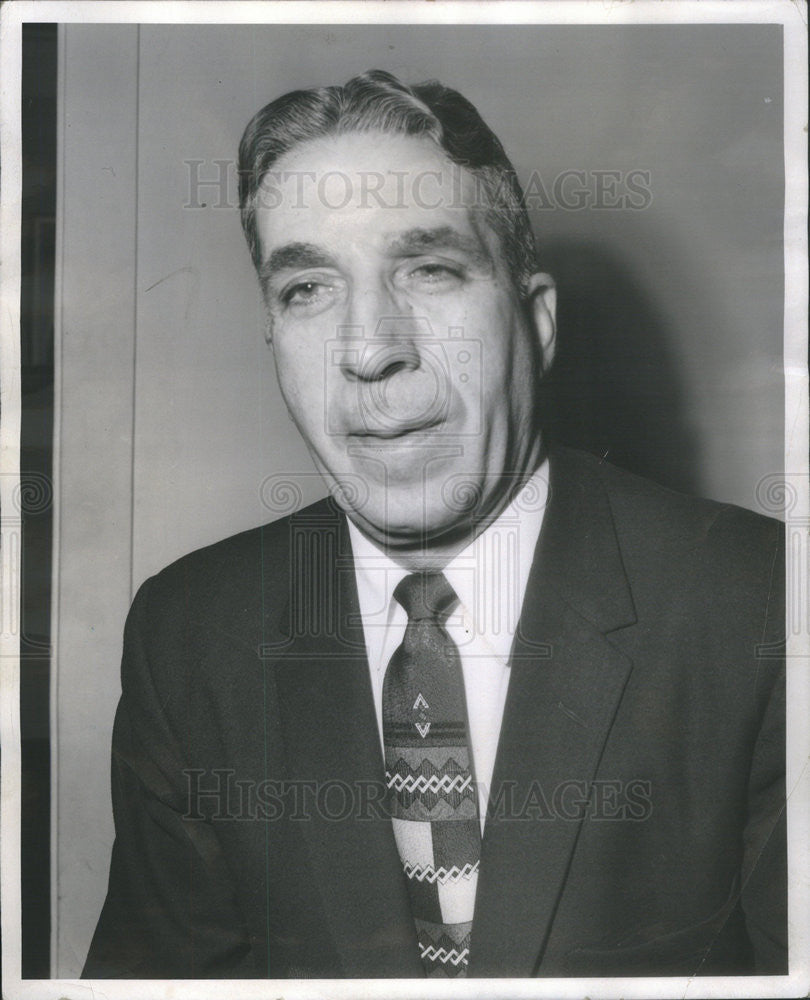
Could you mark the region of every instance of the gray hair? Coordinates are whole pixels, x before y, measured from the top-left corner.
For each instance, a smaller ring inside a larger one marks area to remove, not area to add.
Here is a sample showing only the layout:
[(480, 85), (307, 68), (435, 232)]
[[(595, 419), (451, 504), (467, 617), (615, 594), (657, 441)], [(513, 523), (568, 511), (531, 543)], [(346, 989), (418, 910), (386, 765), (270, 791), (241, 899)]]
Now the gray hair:
[(264, 106), (248, 123), (240, 143), (238, 168), (241, 221), (255, 267), (261, 267), (261, 251), (255, 219), (257, 197), (263, 178), (281, 156), (303, 142), (330, 135), (373, 130), (429, 138), (441, 148), (452, 163), (465, 167), (473, 176), (484, 196), (487, 221), (498, 237), (511, 279), (521, 293), (528, 279), (536, 270), (536, 253), (533, 235), (517, 175), (501, 144), (471, 103), (457, 92), (433, 80), (409, 87), (387, 72), (371, 70), (350, 80), (346, 85), (293, 91)]

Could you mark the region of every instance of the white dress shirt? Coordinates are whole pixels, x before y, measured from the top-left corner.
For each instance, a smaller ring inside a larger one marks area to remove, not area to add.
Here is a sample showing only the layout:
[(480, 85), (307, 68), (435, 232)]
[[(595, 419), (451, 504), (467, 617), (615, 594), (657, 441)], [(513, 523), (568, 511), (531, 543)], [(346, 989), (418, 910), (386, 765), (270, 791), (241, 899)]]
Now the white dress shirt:
[[(460, 601), (444, 626), (459, 648), (464, 681), (474, 775), (477, 782), (482, 833), (509, 680), (509, 658), (542, 523), (548, 494), (548, 462), (543, 463), (502, 514), (442, 569)], [(357, 588), (382, 749), (382, 696), (384, 675), (391, 656), (402, 641), (407, 621), (406, 613), (393, 596), (394, 587), (410, 572), (393, 561), (349, 521)]]

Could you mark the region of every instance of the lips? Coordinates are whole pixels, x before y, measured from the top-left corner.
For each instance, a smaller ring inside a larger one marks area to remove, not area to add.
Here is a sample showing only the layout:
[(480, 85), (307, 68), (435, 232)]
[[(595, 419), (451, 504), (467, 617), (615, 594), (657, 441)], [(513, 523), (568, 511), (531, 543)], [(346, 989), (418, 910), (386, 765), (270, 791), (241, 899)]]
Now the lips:
[(426, 421), (421, 418), (413, 421), (400, 421), (394, 424), (388, 424), (378, 427), (364, 427), (358, 430), (350, 432), (349, 436), (355, 438), (387, 441), (405, 438), (429, 431), (443, 423), (442, 419), (434, 419)]

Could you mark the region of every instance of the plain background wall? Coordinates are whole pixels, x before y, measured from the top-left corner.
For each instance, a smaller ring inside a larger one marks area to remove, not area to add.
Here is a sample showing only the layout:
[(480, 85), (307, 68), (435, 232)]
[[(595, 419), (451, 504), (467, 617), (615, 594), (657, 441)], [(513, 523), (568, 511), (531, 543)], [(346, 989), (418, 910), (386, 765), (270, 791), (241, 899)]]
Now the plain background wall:
[(117, 696), (122, 626), (133, 591), (150, 574), (189, 550), (286, 512), (270, 503), (269, 476), (293, 479), (303, 503), (324, 493), (276, 389), (256, 284), (239, 226), (232, 166), (227, 193), (214, 186), (190, 189), (190, 175), (216, 180), (218, 160), (233, 163), (242, 128), (259, 106), (289, 89), (344, 81), (364, 69), (379, 66), (411, 82), (435, 76), (468, 96), (497, 133), (524, 181), (535, 170), (549, 189), (563, 170), (584, 170), (592, 192), (594, 171), (648, 171), (652, 202), (644, 209), (566, 210), (559, 206), (533, 211), (543, 265), (559, 279), (561, 358), (552, 394), (551, 432), (677, 487), (757, 509), (758, 481), (782, 470), (782, 89), (780, 28), (764, 26), (555, 27), (71, 26), (61, 29), (57, 335), (57, 480), (54, 727), (55, 731), (54, 975), (78, 975), (103, 898), (113, 831), (109, 802), (109, 741)]

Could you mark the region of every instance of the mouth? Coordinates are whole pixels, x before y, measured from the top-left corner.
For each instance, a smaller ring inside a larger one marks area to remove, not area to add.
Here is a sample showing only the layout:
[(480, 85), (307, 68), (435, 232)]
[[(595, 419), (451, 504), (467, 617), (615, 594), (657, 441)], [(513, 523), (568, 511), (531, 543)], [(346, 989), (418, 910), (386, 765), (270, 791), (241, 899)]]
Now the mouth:
[(352, 439), (372, 443), (377, 440), (386, 442), (410, 439), (429, 432), (443, 423), (442, 419), (432, 419), (432, 420), (409, 423), (405, 422), (391, 426), (367, 427), (351, 432), (348, 437)]

